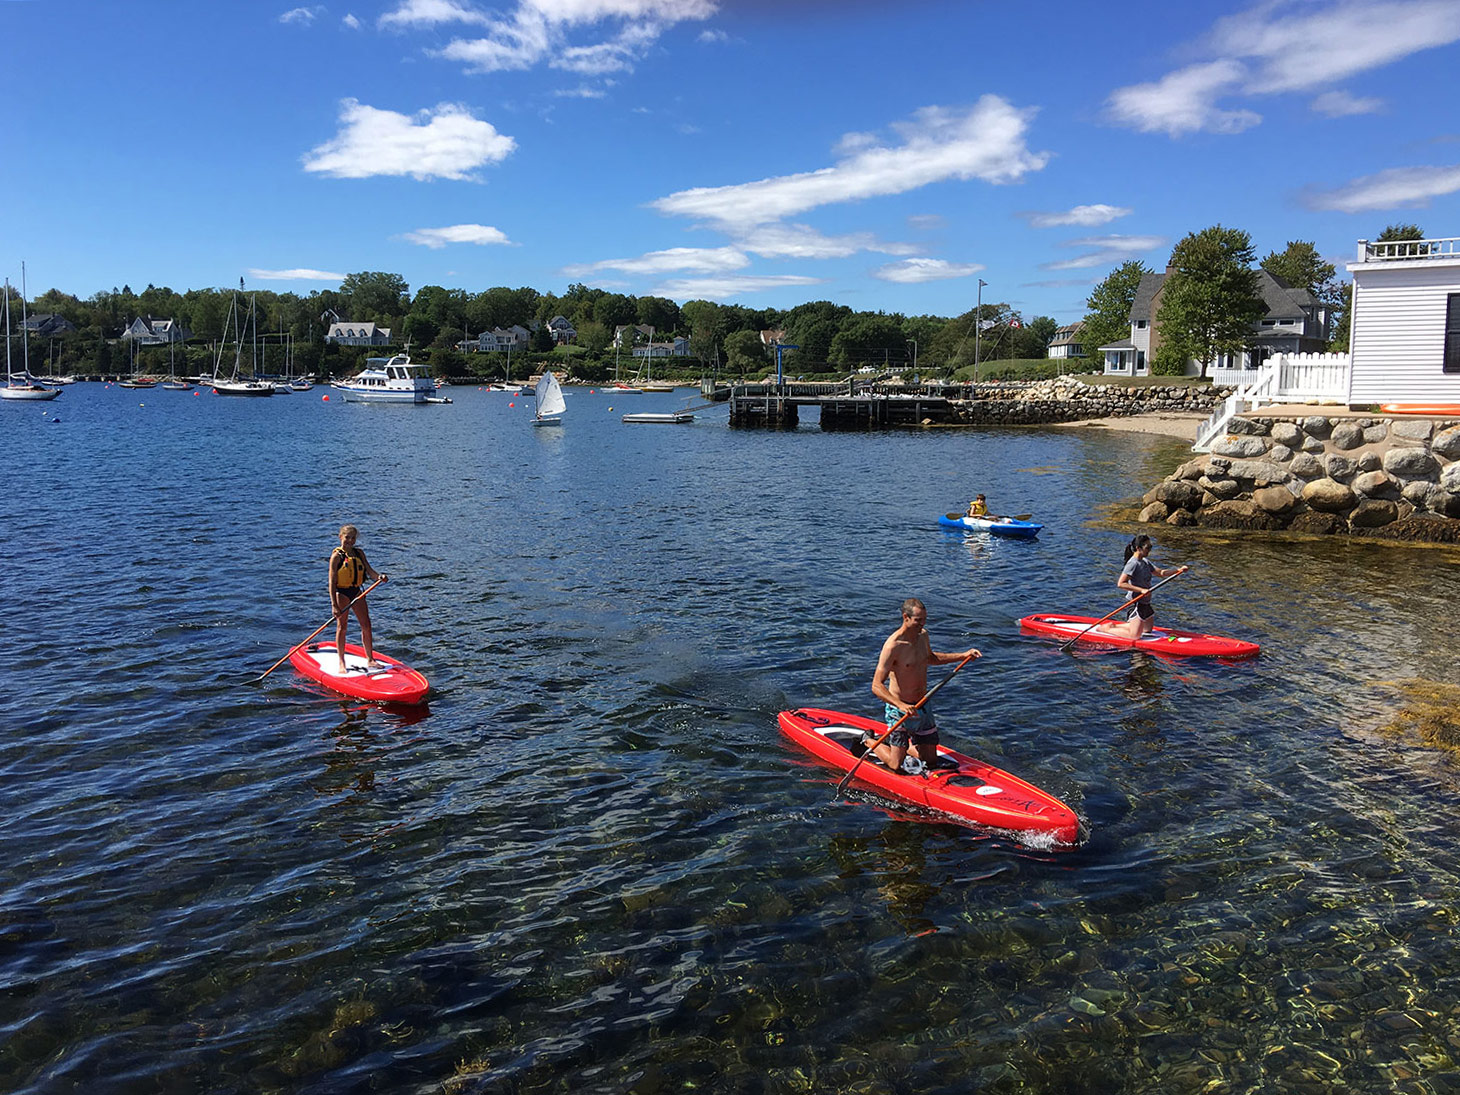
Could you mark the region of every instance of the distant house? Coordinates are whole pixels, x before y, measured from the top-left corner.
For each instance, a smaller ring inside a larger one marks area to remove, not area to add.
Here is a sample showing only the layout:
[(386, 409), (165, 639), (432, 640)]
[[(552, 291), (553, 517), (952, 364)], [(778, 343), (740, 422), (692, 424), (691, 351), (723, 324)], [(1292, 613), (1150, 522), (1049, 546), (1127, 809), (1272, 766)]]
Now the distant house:
[(1087, 356), (1085, 348), (1080, 340), (1084, 325), (1082, 320), (1078, 322), (1058, 328), (1055, 337), (1048, 345), (1047, 356), (1051, 359), (1068, 359), (1083, 358)]
[(573, 341), (576, 337), (577, 333), (567, 318), (561, 315), (556, 315), (547, 324), (555, 345), (564, 345)]
[(772, 346), (785, 340), (786, 334), (785, 329), (766, 329), (759, 332), (760, 341), (766, 346)]
[(1357, 260), (1346, 265), (1353, 280), (1350, 344), (1351, 363), (1348, 401), (1353, 405), (1385, 402), (1460, 403), (1460, 239), (1443, 238), (1434, 240), (1378, 242), (1359, 241)]
[[(1274, 353), (1320, 353), (1326, 344), (1329, 322), (1328, 310), (1308, 290), (1295, 288), (1266, 270), (1258, 269), (1258, 290), (1266, 306), (1266, 314), (1253, 327), (1253, 336), (1247, 349), (1236, 355), (1221, 355), (1212, 368), (1226, 371), (1256, 368)], [(1159, 349), (1162, 340), (1156, 318), (1159, 313), (1161, 293), (1172, 268), (1163, 273), (1143, 274), (1130, 309), (1130, 337), (1098, 348), (1104, 359), (1105, 375), (1149, 376), (1151, 359)], [(1202, 363), (1189, 359), (1184, 375), (1201, 376)]]
[(628, 339), (630, 345), (641, 341), (646, 343), (653, 339), (654, 328), (647, 325), (633, 324), (635, 325), (620, 325), (615, 328), (613, 340), (613, 345), (620, 348), (624, 346), (627, 333), (631, 331), (635, 334)]
[(21, 325), (23, 332), (40, 337), (56, 337), (76, 331), (76, 326), (58, 314), (39, 313), (29, 315)]
[(179, 325), (173, 319), (156, 319), (149, 317), (136, 317), (119, 336), (124, 341), (130, 341), (138, 345), (164, 345), (184, 342), (191, 338), (191, 332)]
[(676, 336), (672, 341), (660, 342), (651, 342), (635, 345), (631, 355), (636, 358), (656, 358), (683, 357), (690, 356), (689, 339), (682, 336)]
[(467, 339), (458, 344), (458, 349), (464, 352), (491, 353), (510, 352), (514, 350), (524, 350), (529, 346), (531, 335), (530, 331), (518, 324), (508, 328), (495, 328), (489, 331), (483, 331), (475, 339)]
[(391, 330), (372, 323), (342, 321), (331, 324), (325, 337), (325, 341), (339, 345), (364, 346), (382, 346), (390, 344)]

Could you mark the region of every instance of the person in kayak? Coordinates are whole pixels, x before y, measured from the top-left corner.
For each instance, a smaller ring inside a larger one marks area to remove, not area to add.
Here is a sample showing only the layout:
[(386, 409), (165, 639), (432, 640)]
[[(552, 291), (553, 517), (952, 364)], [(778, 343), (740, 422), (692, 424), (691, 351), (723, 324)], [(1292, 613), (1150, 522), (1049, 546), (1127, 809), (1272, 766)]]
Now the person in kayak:
[[(883, 644), (872, 682), (872, 692), (884, 702), (885, 718), (890, 729), (905, 715), (911, 713), (876, 749), (875, 756), (895, 772), (900, 772), (910, 747), (924, 764), (930, 765), (937, 760), (938, 730), (933, 714), (926, 706), (916, 707), (927, 692), (927, 670), (929, 666), (953, 663), (982, 656), (976, 648), (957, 653), (934, 652), (926, 630), (926, 608), (919, 599), (910, 598), (902, 603), (902, 624)], [(875, 739), (865, 735), (863, 744), (870, 746)]]
[(974, 501), (970, 502), (967, 513), (968, 517), (976, 518), (987, 517), (989, 513), (984, 494), (979, 493)]
[(1188, 571), (1188, 565), (1169, 569), (1158, 567), (1148, 561), (1148, 557), (1154, 545), (1150, 537), (1143, 534), (1132, 539), (1125, 548), (1125, 563), (1117, 582), (1118, 588), (1127, 592), (1127, 601), (1134, 603), (1125, 621), (1111, 621), (1101, 624), (1098, 629), (1136, 640), (1151, 630), (1154, 623), (1155, 612), (1149, 594), (1154, 578), (1167, 578)]
[(359, 533), (355, 526), (347, 524), (339, 529), (340, 546), (331, 552), (328, 568), (328, 588), (333, 611), (336, 617), (336, 651), (339, 657), (339, 673), (346, 673), (345, 651), (348, 617), (352, 606), (361, 629), (362, 643), (370, 669), (379, 666), (373, 656), (372, 629), (367, 601), (363, 599), (356, 600), (366, 579), (387, 580), (387, 576), (374, 570), (367, 561), (364, 552), (355, 546)]

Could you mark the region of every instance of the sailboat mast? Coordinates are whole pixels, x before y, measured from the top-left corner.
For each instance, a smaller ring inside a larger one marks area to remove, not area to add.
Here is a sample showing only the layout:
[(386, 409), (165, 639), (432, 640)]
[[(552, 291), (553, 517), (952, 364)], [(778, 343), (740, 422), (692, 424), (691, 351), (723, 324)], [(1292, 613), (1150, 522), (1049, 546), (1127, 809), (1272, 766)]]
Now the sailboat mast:
[(26, 302), (26, 277), (25, 264), (22, 260), (22, 292), (21, 296), (22, 314), (22, 324), (24, 373), (28, 379), (29, 374), (28, 337)]
[(11, 376), (11, 340), (9, 283), (7, 278), (4, 283), (4, 318), (6, 338), (6, 365), (7, 381)]

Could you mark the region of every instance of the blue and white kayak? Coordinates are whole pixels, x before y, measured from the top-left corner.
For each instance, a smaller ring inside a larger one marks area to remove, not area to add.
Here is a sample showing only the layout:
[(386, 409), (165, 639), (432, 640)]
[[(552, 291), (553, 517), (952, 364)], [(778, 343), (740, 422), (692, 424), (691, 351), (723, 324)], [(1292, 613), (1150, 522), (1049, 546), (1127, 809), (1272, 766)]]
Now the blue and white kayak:
[(1029, 539), (1035, 538), (1044, 526), (1038, 523), (1007, 517), (990, 516), (986, 517), (970, 517), (954, 513), (941, 515), (938, 519), (939, 524), (946, 527), (968, 531), (986, 532), (994, 535)]

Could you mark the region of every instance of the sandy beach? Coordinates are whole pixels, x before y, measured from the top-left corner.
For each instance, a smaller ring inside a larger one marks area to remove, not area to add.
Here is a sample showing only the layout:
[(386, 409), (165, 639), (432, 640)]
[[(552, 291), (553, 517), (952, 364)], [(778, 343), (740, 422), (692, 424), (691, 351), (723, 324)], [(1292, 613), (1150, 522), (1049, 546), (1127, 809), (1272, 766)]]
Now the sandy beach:
[(1107, 429), (1148, 434), (1162, 435), (1190, 442), (1195, 440), (1197, 426), (1205, 419), (1205, 415), (1191, 414), (1155, 413), (1151, 414), (1096, 418), (1064, 423), (1051, 423), (1049, 428), (1072, 429)]

